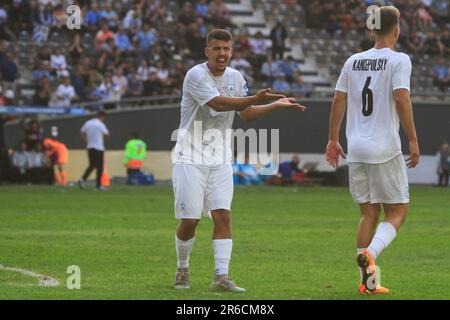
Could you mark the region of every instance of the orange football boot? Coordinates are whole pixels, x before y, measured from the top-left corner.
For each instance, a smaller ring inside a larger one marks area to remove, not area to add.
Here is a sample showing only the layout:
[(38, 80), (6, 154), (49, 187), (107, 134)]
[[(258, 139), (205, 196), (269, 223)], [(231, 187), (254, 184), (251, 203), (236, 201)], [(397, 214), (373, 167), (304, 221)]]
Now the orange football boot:
[[(376, 285), (376, 280), (377, 282), (376, 275), (376, 266), (373, 258), (368, 249), (366, 249), (358, 253), (357, 258), (357, 263), (361, 269), (362, 277), (362, 282), (360, 283), (358, 291), (362, 294), (386, 294), (390, 293), (390, 290), (381, 286), (380, 284)], [(368, 283), (376, 286), (375, 289), (369, 289)]]

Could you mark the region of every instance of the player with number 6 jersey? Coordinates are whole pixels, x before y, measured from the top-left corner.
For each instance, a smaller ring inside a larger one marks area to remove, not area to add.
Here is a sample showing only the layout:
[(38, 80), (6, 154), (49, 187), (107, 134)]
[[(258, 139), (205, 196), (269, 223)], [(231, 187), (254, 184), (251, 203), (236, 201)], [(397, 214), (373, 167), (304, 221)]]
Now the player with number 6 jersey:
[[(394, 239), (407, 214), (409, 201), (409, 192), (406, 167), (402, 154), (399, 128), (401, 124), (409, 140), (410, 157), (406, 160), (408, 167), (413, 168), (419, 163), (419, 147), (413, 119), (410, 91), (411, 62), (408, 55), (394, 51), (400, 32), (399, 22), (400, 12), (394, 6), (383, 6), (374, 13), (380, 17), (380, 27), (374, 29), (375, 37), (375, 45), (372, 49), (352, 55), (345, 63), (338, 79), (330, 117), (329, 138), (326, 153), (327, 161), (334, 167), (338, 166), (339, 156), (346, 157), (339, 143), (339, 132), (346, 108), (347, 112), (346, 134), (348, 145), (349, 178), (350, 190), (355, 202), (359, 204), (361, 215), (357, 233), (357, 262), (360, 268), (361, 276), (359, 292), (363, 294), (380, 293), (389, 293), (388, 289), (381, 286), (378, 280), (379, 276), (375, 263), (376, 258)], [(385, 218), (377, 227), (382, 205), (385, 213)]]

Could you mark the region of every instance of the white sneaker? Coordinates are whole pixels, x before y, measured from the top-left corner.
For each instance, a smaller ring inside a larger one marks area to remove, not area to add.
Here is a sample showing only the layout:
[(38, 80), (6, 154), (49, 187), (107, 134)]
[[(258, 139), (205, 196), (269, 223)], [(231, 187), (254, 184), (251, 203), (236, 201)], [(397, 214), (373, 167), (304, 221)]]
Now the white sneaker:
[(212, 283), (211, 288), (212, 291), (224, 291), (238, 293), (245, 292), (245, 289), (239, 287), (229, 278), (227, 274), (223, 275), (215, 276), (215, 277)]
[(98, 191), (103, 191), (101, 192), (106, 191), (109, 190), (103, 186), (99, 186), (101, 187), (96, 187), (97, 192)]
[(188, 268), (178, 268), (175, 276), (174, 287), (176, 289), (190, 289), (190, 279), (189, 272)]

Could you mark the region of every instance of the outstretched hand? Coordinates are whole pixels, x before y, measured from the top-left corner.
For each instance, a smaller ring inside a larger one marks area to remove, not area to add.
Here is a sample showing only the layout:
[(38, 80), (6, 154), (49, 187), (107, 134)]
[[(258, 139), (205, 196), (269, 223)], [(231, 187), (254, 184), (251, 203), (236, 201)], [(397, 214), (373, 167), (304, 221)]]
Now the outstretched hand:
[(326, 159), (329, 164), (335, 168), (337, 168), (339, 163), (339, 157), (340, 155), (343, 159), (347, 159), (342, 148), (339, 143), (340, 142), (330, 140), (327, 145), (326, 152)]
[(271, 92), (272, 89), (271, 88), (267, 88), (261, 90), (256, 93), (256, 98), (257, 96), (258, 101), (262, 102), (266, 101), (275, 100), (283, 98), (287, 97), (286, 96), (282, 94), (274, 93)]
[(278, 100), (275, 102), (273, 103), (279, 108), (284, 108), (295, 109), (301, 111), (305, 111), (306, 109), (306, 107), (297, 103), (295, 103), (296, 99), (292, 97), (288, 98), (282, 98)]

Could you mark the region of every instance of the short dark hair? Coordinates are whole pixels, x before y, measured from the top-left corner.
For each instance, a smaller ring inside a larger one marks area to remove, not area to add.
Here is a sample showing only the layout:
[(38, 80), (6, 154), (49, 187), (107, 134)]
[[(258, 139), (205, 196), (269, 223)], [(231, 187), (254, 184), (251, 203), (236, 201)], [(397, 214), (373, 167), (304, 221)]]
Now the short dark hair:
[(97, 112), (97, 118), (106, 117), (106, 112), (102, 110), (101, 110)]
[(138, 131), (132, 131), (131, 134), (132, 138), (135, 139), (139, 139), (140, 135)]
[(207, 34), (206, 41), (206, 45), (208, 45), (210, 41), (214, 40), (214, 39), (218, 40), (227, 41), (232, 41), (232, 35), (228, 30), (222, 29), (214, 29)]
[(381, 36), (386, 36), (392, 33), (394, 30), (399, 24), (400, 13), (398, 9), (393, 6), (383, 6), (380, 8), (376, 10), (380, 12), (380, 27), (382, 28), (375, 28), (374, 31), (376, 35)]

